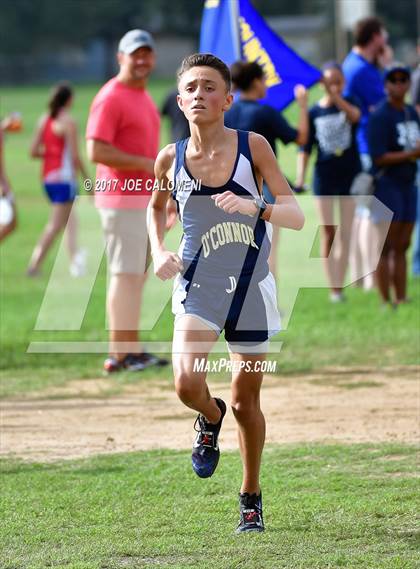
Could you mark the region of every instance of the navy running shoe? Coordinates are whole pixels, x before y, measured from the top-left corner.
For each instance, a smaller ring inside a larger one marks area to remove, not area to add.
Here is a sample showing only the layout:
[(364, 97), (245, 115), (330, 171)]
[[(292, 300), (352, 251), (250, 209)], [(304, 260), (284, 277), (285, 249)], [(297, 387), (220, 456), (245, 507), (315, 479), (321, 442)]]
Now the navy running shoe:
[(212, 476), (218, 464), (220, 453), (218, 442), (218, 438), (224, 416), (226, 412), (226, 405), (222, 399), (214, 398), (221, 412), (221, 418), (217, 424), (213, 424), (208, 422), (203, 415), (199, 414), (194, 425), (195, 429), (198, 433), (193, 445), (192, 458), (192, 466), (195, 473), (201, 478), (207, 478)]
[(263, 520), (262, 505), (262, 496), (261, 492), (257, 497), (257, 494), (241, 493), (239, 495), (240, 521), (235, 533), (256, 532), (263, 532), (265, 529)]

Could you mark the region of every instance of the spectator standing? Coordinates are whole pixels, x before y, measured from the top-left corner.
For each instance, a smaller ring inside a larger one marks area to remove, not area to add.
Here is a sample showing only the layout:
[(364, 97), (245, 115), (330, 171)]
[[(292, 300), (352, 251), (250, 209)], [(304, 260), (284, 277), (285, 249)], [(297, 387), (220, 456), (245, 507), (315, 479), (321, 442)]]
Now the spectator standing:
[[(375, 107), (385, 96), (383, 76), (378, 64), (381, 57), (385, 54), (387, 45), (388, 35), (381, 20), (375, 17), (368, 17), (357, 21), (354, 31), (354, 46), (343, 62), (343, 71), (346, 84), (344, 95), (359, 101), (361, 112), (361, 117), (357, 137), (358, 144), (363, 170), (369, 171), (371, 167), (367, 138), (367, 127), (369, 116)], [(351, 244), (350, 263), (354, 279), (366, 274), (373, 262), (373, 228), (370, 219), (369, 209), (365, 206), (357, 206), (352, 233)], [(374, 287), (373, 275), (368, 275), (357, 282), (368, 289)]]
[(155, 66), (155, 52), (153, 38), (147, 31), (136, 29), (128, 32), (120, 39), (118, 50), (119, 73), (102, 87), (94, 99), (90, 111), (86, 134), (88, 155), (91, 161), (97, 164), (95, 191), (95, 202), (99, 211), (106, 242), (108, 269), (110, 276), (107, 294), (107, 309), (110, 333), (110, 356), (104, 361), (104, 368), (107, 373), (123, 370), (138, 371), (151, 365), (168, 363), (142, 350), (138, 331), (141, 300), (147, 265), (148, 243), (146, 214), (154, 178), (153, 174), (154, 162), (158, 152), (160, 121), (158, 111), (147, 89), (148, 79)]
[[(314, 171), (313, 186), (322, 226), (322, 254), (331, 291), (329, 299), (333, 302), (340, 302), (344, 300), (342, 289), (348, 262), (350, 238), (354, 209), (353, 200), (349, 198), (351, 185), (355, 176), (361, 171), (361, 165), (356, 140), (356, 130), (361, 114), (360, 110), (352, 98), (343, 98), (344, 78), (341, 68), (336, 62), (330, 62), (323, 67), (323, 83), (326, 94), (309, 110), (309, 122), (310, 126), (308, 143), (302, 147), (298, 155), (297, 174), (296, 184), (303, 187), (309, 158), (313, 147), (317, 147), (317, 157)], [(335, 222), (334, 207), (339, 207), (340, 223)]]
[[(394, 64), (385, 72), (385, 83), (387, 99), (378, 106), (369, 119), (368, 138), (370, 152), (377, 179), (375, 185), (375, 197), (394, 213), (389, 229), (381, 208), (374, 202), (372, 208), (372, 218), (380, 241), (385, 241), (376, 273), (377, 285), (384, 305), (396, 305), (407, 302), (406, 285), (406, 253), (409, 247), (416, 216), (417, 199), (415, 183), (417, 168), (416, 160), (420, 159), (420, 119), (414, 107), (405, 103), (405, 98), (410, 86), (410, 70), (402, 64)], [(391, 296), (391, 289), (394, 289), (394, 297)]]

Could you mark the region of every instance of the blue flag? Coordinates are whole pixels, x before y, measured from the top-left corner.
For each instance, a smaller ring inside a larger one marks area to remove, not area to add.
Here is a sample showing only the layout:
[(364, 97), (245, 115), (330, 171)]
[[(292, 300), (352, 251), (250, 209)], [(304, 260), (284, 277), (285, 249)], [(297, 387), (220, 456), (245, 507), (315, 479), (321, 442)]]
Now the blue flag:
[(299, 83), (309, 88), (320, 79), (321, 75), (320, 71), (304, 60), (295, 52), (276, 34), (269, 27), (248, 0), (206, 0), (204, 10), (201, 28), (200, 45), (200, 53), (212, 53), (229, 65), (238, 60), (255, 61), (261, 65), (265, 73), (267, 92), (267, 96), (264, 101), (280, 111), (294, 100), (294, 87)]

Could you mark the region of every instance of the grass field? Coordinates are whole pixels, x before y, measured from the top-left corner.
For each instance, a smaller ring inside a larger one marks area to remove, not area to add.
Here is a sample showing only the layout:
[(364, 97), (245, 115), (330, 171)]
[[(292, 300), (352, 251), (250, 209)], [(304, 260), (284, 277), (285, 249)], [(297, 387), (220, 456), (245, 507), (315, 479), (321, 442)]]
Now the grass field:
[[(1, 460), (2, 483), (0, 568), (5, 569), (113, 569), (155, 567), (215, 569), (253, 568), (264, 569), (413, 569), (418, 566), (419, 529), (415, 518), (420, 506), (416, 501), (416, 449), (409, 444), (389, 444), (361, 445), (309, 445), (270, 447), (265, 452), (262, 477), (267, 533), (259, 536), (233, 536), (237, 513), (236, 496), (239, 486), (240, 461), (237, 452), (223, 452), (220, 467), (212, 481), (200, 481), (192, 475), (188, 452), (164, 451), (121, 454), (46, 464), (28, 464), (12, 458)], [(34, 341), (107, 341), (104, 309), (106, 276), (105, 263), (101, 265), (80, 331), (42, 331), (34, 329), (59, 245), (49, 255), (42, 278), (28, 281), (24, 273), (32, 248), (47, 219), (48, 210), (39, 179), (39, 164), (29, 159), (28, 148), (35, 121), (45, 107), (49, 88), (30, 88), (2, 88), (0, 115), (16, 110), (22, 112), (25, 130), (6, 139), (6, 165), (18, 202), (19, 228), (0, 248), (0, 288), (1, 394), (10, 397), (35, 396), (47, 387), (63, 385), (70, 380), (100, 376), (104, 354), (27, 354), (28, 345)], [(331, 306), (324, 288), (308, 288), (300, 290), (289, 327), (279, 335), (284, 347), (276, 357), (280, 373), (292, 374), (338, 366), (397, 366), (418, 364), (419, 282), (410, 278), (409, 294), (413, 302), (394, 312), (380, 311), (377, 294), (349, 287), (347, 304)], [(134, 382), (150, 381), (159, 377), (171, 382), (171, 369), (167, 368), (109, 379), (109, 394), (120, 391)], [(99, 86), (78, 86), (74, 112), (79, 124), (82, 142), (88, 107)], [(171, 341), (172, 325), (171, 307), (167, 306), (154, 329), (144, 334), (145, 339)], [(295, 149), (282, 147), (279, 160), (287, 176), (294, 178)], [(152, 82), (151, 91), (158, 104), (170, 86), (170, 82)], [(286, 113), (292, 123), (296, 118), (296, 109), (292, 106)], [(296, 263), (293, 249), (284, 263)], [(148, 304), (152, 305), (160, 292), (152, 291)], [(163, 125), (162, 144), (167, 141), (167, 125)], [(313, 101), (320, 94), (315, 88), (311, 95)], [(307, 221), (317, 227), (316, 216)]]
[(158, 567), (176, 569), (194, 567), (202, 569), (325, 569), (329, 568), (392, 569), (416, 569), (418, 559), (419, 531), (416, 527), (416, 464), (414, 448), (395, 445), (342, 447), (329, 445), (274, 448), (266, 448), (263, 481), (267, 531), (264, 535), (235, 536), (233, 532), (237, 522), (236, 497), (240, 464), (237, 453), (225, 453), (214, 479), (202, 482), (193, 475), (186, 452), (167, 452), (135, 453), (53, 465), (6, 463), (3, 468), (2, 547), (0, 562), (2, 569), (44, 569), (48, 567), (71, 569), (109, 569)]

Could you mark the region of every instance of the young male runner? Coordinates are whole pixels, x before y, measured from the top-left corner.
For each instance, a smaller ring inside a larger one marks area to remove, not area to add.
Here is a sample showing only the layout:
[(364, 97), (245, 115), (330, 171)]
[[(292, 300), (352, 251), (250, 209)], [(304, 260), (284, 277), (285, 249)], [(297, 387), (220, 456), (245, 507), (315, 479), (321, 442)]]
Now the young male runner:
[[(198, 476), (205, 478), (213, 474), (219, 459), (218, 437), (227, 405), (220, 399), (211, 397), (206, 381), (206, 371), (198, 371), (193, 362), (206, 359), (223, 328), (233, 364), (231, 406), (238, 425), (238, 437), (243, 466), (243, 479), (240, 492), (240, 521), (237, 532), (264, 531), (259, 473), (265, 434), (265, 420), (260, 408), (260, 390), (263, 377), (259, 367), (266, 357), (268, 338), (280, 330), (274, 279), (269, 272), (267, 261), (270, 249), (271, 224), (300, 230), (304, 222), (304, 216), (280, 171), (269, 143), (261, 135), (224, 128), (224, 113), (232, 104), (230, 74), (228, 66), (211, 54), (195, 54), (184, 59), (178, 76), (179, 104), (190, 124), (191, 137), (165, 147), (158, 156), (155, 167), (156, 179), (167, 188), (176, 183), (173, 194), (183, 227), (184, 235), (178, 254), (166, 250), (164, 243), (165, 212), (170, 191), (154, 192), (149, 211), (149, 229), (155, 274), (163, 280), (176, 277), (173, 299), (173, 311), (175, 315), (173, 359), (176, 392), (183, 403), (199, 413), (195, 426), (198, 432), (192, 451), (192, 466)], [(277, 198), (276, 205), (266, 204), (261, 198), (262, 179)]]

